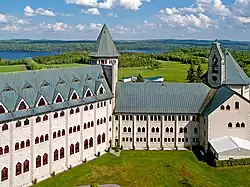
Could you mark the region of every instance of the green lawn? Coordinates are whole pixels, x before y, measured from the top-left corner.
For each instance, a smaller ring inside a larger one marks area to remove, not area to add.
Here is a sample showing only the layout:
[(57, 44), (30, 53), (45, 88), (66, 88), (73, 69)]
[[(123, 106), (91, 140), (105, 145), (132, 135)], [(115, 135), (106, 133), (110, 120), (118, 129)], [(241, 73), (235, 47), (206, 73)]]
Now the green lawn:
[(25, 65), (8, 65), (4, 66), (0, 66), (0, 72), (12, 72), (21, 71), (25, 71), (26, 69)]
[(83, 64), (74, 63), (70, 64), (53, 64), (54, 67), (63, 68), (77, 67), (87, 66), (89, 64)]
[[(132, 76), (137, 76), (140, 72), (143, 77), (162, 76), (164, 77), (165, 81), (170, 82), (187, 82), (186, 78), (187, 74), (187, 69), (188, 71), (189, 65), (187, 64), (182, 64), (179, 62), (166, 62), (162, 61), (162, 68), (161, 68), (157, 70), (148, 70), (144, 67), (123, 68), (120, 68), (119, 71), (119, 79), (123, 78), (121, 77)], [(205, 70), (207, 70), (207, 64), (201, 64), (205, 74)]]
[(113, 183), (121, 185), (123, 187), (149, 187), (184, 186), (182, 183), (185, 177), (188, 179), (190, 186), (196, 186), (209, 187), (220, 186), (224, 187), (233, 186), (249, 186), (250, 182), (250, 167), (237, 167), (221, 168), (219, 169), (207, 166), (205, 163), (198, 161), (192, 152), (188, 151), (122, 151), (121, 156), (118, 158), (110, 154), (106, 154), (97, 159), (78, 166), (47, 180), (41, 182), (36, 185), (38, 187), (74, 187), (80, 185), (98, 183), (98, 184)]

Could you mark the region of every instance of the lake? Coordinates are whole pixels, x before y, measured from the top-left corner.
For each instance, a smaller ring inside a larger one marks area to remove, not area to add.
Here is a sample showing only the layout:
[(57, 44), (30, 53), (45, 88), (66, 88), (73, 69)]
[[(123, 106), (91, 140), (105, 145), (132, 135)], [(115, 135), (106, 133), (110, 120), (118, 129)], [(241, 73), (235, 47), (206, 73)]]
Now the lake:
[[(39, 56), (50, 56), (58, 54), (60, 54), (63, 52), (32, 52), (14, 51), (0, 51), (0, 58), (14, 60), (19, 60), (19, 59), (32, 57)], [(148, 49), (147, 49), (143, 50), (123, 50), (120, 52), (126, 52), (143, 53), (149, 54), (156, 53), (167, 52), (167, 50)]]

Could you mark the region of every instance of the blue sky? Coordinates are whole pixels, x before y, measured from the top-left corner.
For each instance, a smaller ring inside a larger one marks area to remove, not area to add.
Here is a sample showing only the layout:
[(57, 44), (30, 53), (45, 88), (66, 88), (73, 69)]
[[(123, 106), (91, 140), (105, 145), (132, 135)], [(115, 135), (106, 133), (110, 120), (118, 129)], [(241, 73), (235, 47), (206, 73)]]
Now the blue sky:
[(96, 39), (99, 31), (105, 22), (108, 26), (114, 39), (213, 39), (250, 40), (250, 0), (0, 0), (0, 39), (52, 39), (77, 40)]

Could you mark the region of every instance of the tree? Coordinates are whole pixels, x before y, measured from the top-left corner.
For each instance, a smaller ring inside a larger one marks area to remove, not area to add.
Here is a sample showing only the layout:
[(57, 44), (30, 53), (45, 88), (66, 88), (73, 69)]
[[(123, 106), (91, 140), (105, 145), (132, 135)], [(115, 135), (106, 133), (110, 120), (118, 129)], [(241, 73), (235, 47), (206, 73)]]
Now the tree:
[(188, 71), (187, 72), (187, 81), (188, 79), (190, 83), (191, 83), (195, 82), (196, 78), (196, 71), (193, 63), (191, 63)]
[(198, 83), (202, 82), (202, 77), (204, 73), (200, 63), (199, 62), (196, 72), (196, 82)]
[(144, 82), (144, 78), (142, 77), (140, 73), (139, 73), (137, 77), (136, 82)]

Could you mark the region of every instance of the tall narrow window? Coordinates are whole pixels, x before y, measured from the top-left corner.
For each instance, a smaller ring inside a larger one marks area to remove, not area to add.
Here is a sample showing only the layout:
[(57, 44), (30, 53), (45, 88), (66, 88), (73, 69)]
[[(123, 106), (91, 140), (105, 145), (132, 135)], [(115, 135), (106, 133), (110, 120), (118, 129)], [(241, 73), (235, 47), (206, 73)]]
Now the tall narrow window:
[(41, 118), (38, 116), (36, 119), (36, 123), (37, 123), (41, 122)]
[(84, 142), (84, 149), (88, 149), (88, 141), (87, 138)]
[(36, 137), (35, 140), (35, 144), (38, 144), (39, 142), (39, 137)]
[(166, 133), (169, 133), (169, 128), (167, 126), (166, 131)]
[(22, 172), (22, 165), (19, 161), (16, 165), (16, 176), (20, 175)]
[(123, 129), (123, 132), (127, 132), (127, 128), (125, 126)]
[(70, 155), (74, 154), (74, 145), (72, 143), (70, 146)]
[(3, 106), (1, 104), (0, 107), (0, 114), (6, 113), (5, 112), (5, 110)]
[(235, 109), (239, 109), (240, 105), (239, 107), (239, 102), (235, 102)]
[(43, 165), (47, 165), (48, 163), (48, 154), (46, 152), (43, 156)]
[(158, 134), (159, 132), (159, 128), (157, 126), (156, 131)]
[(56, 111), (54, 114), (54, 118), (58, 118), (58, 113)]
[(29, 161), (27, 160), (25, 160), (23, 164), (23, 173), (30, 171), (29, 170)]
[(29, 120), (27, 118), (24, 122), (24, 126), (29, 125)]
[(77, 107), (75, 111), (77, 113), (81, 112), (79, 111), (81, 110)]
[(230, 105), (227, 105), (226, 108), (226, 110), (230, 110)]
[(76, 132), (76, 126), (73, 127), (73, 132)]
[(63, 128), (62, 132), (62, 136), (65, 136), (65, 130)]
[(44, 136), (42, 134), (40, 138), (40, 143), (44, 142)]
[(93, 147), (93, 138), (91, 137), (89, 141), (89, 146), (90, 148)]
[(225, 109), (224, 105), (221, 105), (220, 109), (222, 110), (226, 110)]
[(8, 180), (8, 168), (4, 167), (1, 172), (1, 180), (2, 182), (6, 180)]
[(156, 132), (155, 131), (155, 128), (153, 126), (152, 128), (152, 133)]
[(5, 155), (7, 153), (9, 153), (9, 146), (5, 146), (4, 151)]
[(240, 128), (240, 123), (238, 121), (236, 124), (237, 129), (239, 126)]
[(16, 128), (21, 127), (21, 123), (22, 122), (18, 121), (16, 123)]
[(27, 109), (27, 107), (25, 103), (23, 102), (25, 101), (22, 101), (19, 106), (18, 109), (19, 110), (23, 110)]
[(141, 132), (141, 128), (139, 127), (138, 126), (137, 132)]
[(170, 131), (171, 132), (173, 132), (173, 128), (171, 126)]
[(228, 123), (228, 128), (232, 128), (232, 123), (230, 123), (232, 122)]
[(60, 159), (64, 158), (64, 149), (63, 146), (60, 150)]
[(8, 125), (5, 123), (2, 127), (2, 131), (4, 131), (8, 130)]
[(0, 155), (3, 155), (3, 149), (4, 148), (0, 147)]
[(72, 108), (70, 111), (70, 115), (74, 114), (74, 110)]
[(61, 117), (65, 116), (65, 112), (63, 111), (60, 112), (60, 117)]
[(45, 141), (48, 141), (49, 139), (49, 135), (47, 133), (45, 136)]
[(198, 129), (195, 127), (194, 129), (194, 133), (198, 133)]
[(245, 123), (242, 122), (241, 125), (242, 128), (245, 128)]
[(179, 131), (179, 133), (183, 133), (183, 128), (180, 128)]
[(53, 139), (57, 138), (56, 137), (56, 132), (53, 132)]
[(105, 141), (105, 133), (103, 133), (102, 136), (102, 143), (106, 142)]
[(87, 111), (88, 110), (88, 106), (87, 105), (84, 107), (84, 111)]
[(97, 137), (97, 143), (98, 145), (101, 144), (101, 137), (100, 133)]
[(61, 137), (61, 131), (59, 130), (57, 134), (57, 137)]
[(79, 151), (79, 145), (80, 145), (78, 141), (75, 146), (75, 153), (78, 153)]
[(90, 108), (91, 111), (93, 109), (93, 105), (91, 103)]
[(48, 120), (48, 116), (45, 114), (43, 117), (43, 121), (47, 121)]
[(19, 144), (18, 141), (15, 145), (15, 150), (19, 150)]
[(25, 147), (25, 142), (23, 141), (22, 140), (20, 145), (21, 149)]
[(30, 140), (28, 138), (26, 141), (26, 147), (29, 147), (30, 145)]
[(80, 131), (80, 125), (77, 126), (77, 131)]
[(58, 152), (57, 148), (54, 152), (54, 161), (57, 161), (58, 159)]
[(36, 158), (36, 168), (42, 167), (41, 166), (41, 156), (39, 154)]
[(187, 133), (187, 127), (184, 128), (184, 133)]
[(99, 94), (103, 94), (104, 92), (104, 90), (102, 86), (99, 91)]

